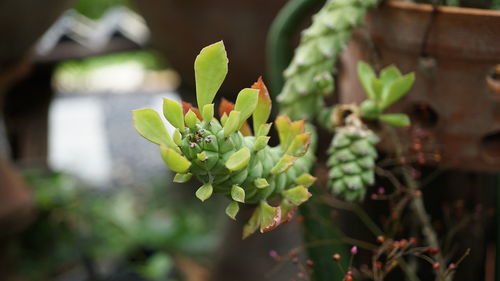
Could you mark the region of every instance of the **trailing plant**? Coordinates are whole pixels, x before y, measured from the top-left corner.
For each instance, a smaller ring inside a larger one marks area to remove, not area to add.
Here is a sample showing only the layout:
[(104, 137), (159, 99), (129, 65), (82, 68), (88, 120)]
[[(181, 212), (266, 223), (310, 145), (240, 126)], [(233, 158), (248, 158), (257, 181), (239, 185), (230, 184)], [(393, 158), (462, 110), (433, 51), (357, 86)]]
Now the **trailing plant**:
[[(271, 123), (266, 123), (271, 111), (271, 99), (261, 78), (250, 88), (243, 89), (238, 95), (235, 104), (223, 100), (219, 107), (220, 119), (215, 118), (213, 100), (227, 73), (228, 61), (225, 48), (221, 41), (203, 49), (194, 62), (198, 109), (186, 103), (180, 104), (175, 101), (164, 99), (163, 115), (176, 129), (172, 136), (167, 133), (160, 115), (152, 109), (140, 109), (133, 112), (134, 126), (142, 136), (159, 146), (161, 156), (168, 167), (177, 173), (173, 182), (186, 182), (193, 176), (203, 184), (195, 193), (201, 201), (205, 201), (215, 193), (226, 195), (231, 201), (226, 210), (226, 214), (234, 220), (239, 210), (239, 204), (256, 204), (257, 208), (243, 230), (243, 237), (247, 237), (259, 228), (261, 232), (268, 231), (289, 220), (297, 206), (308, 200), (310, 194), (307, 188), (313, 184), (315, 179), (309, 172), (312, 166), (314, 157), (312, 153), (307, 153), (312, 139), (311, 133), (307, 132), (304, 121), (292, 121), (286, 116), (279, 116), (275, 122), (281, 144), (275, 147), (268, 146)], [(246, 120), (251, 117), (253, 122), (253, 131)], [(269, 203), (275, 200), (280, 202), (278, 206), (273, 206)]]

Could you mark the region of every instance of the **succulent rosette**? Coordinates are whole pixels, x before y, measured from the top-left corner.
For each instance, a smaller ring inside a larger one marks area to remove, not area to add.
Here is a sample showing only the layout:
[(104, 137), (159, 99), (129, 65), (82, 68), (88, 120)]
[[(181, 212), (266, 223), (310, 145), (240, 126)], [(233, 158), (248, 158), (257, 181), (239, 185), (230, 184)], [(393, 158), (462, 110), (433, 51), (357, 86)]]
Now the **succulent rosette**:
[[(231, 200), (226, 209), (226, 214), (235, 220), (240, 204), (256, 204), (256, 209), (243, 231), (244, 239), (258, 229), (262, 232), (268, 231), (289, 220), (298, 206), (306, 201), (311, 196), (308, 189), (316, 179), (308, 173), (314, 162), (312, 153), (307, 153), (311, 142), (311, 133), (306, 132), (304, 121), (292, 121), (286, 116), (279, 116), (275, 121), (275, 126), (278, 132), (280, 144), (274, 147), (268, 146), (271, 123), (267, 123), (271, 110), (271, 100), (266, 87), (261, 78), (250, 88), (246, 88), (240, 91), (234, 104), (223, 99), (219, 107), (220, 119), (215, 118), (213, 100), (228, 72), (228, 58), (222, 41), (203, 48), (194, 63), (196, 84), (197, 109), (186, 102), (181, 104), (172, 100), (164, 99), (163, 114), (167, 121), (176, 128), (172, 136), (168, 134), (161, 117), (156, 111), (146, 108), (133, 111), (134, 125), (138, 132), (145, 138), (159, 146), (161, 156), (167, 166), (176, 173), (174, 182), (186, 182), (194, 177), (202, 184), (194, 194), (202, 201), (208, 200), (213, 194), (222, 194)], [(253, 126), (248, 125), (250, 117)]]

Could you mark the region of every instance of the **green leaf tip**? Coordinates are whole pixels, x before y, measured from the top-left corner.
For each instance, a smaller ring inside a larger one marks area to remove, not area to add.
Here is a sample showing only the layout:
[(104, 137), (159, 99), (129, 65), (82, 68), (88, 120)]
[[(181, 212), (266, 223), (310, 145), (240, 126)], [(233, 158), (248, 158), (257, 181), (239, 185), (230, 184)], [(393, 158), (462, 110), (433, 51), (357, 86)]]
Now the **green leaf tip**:
[(245, 191), (242, 187), (235, 185), (233, 185), (231, 189), (231, 198), (235, 201), (243, 203), (245, 202), (245, 195), (246, 197)]
[(233, 110), (225, 121), (223, 126), (224, 132), (224, 137), (228, 137), (231, 134), (239, 130), (240, 126), (240, 119), (241, 114), (239, 111)]
[(163, 160), (168, 167), (170, 169), (175, 172), (180, 173), (184, 173), (190, 168), (191, 164), (191, 162), (183, 156), (172, 149), (162, 144), (161, 146), (160, 144), (160, 150), (161, 156)]
[(239, 127), (238, 128), (242, 126), (245, 121), (250, 117), (257, 107), (259, 95), (259, 90), (250, 88), (246, 88), (241, 90), (238, 95), (236, 101), (234, 110), (241, 112), (239, 123)]
[(134, 125), (141, 136), (150, 141), (158, 145), (163, 144), (179, 152), (180, 150), (168, 134), (164, 124), (161, 118), (157, 112), (152, 109), (144, 108), (145, 109), (132, 110)]
[(182, 107), (178, 102), (168, 99), (164, 98), (163, 101), (163, 113), (168, 122), (173, 126), (183, 132), (185, 127), (184, 122), (184, 116)]
[(198, 189), (195, 194), (197, 198), (203, 202), (211, 197), (213, 193), (213, 186), (210, 184), (205, 184), (198, 188)]
[(213, 120), (214, 114), (214, 104), (211, 103), (209, 104), (204, 105), (202, 112), (202, 116), (204, 121), (207, 123), (208, 123)]
[(410, 125), (411, 123), (410, 118), (405, 114), (381, 114), (379, 118), (380, 121), (391, 125), (397, 127), (406, 127)]
[(243, 148), (232, 154), (228, 159), (225, 164), (226, 168), (227, 168), (231, 171), (238, 171), (246, 167), (251, 157), (251, 155), (250, 151), (247, 147), (243, 147)]
[(239, 204), (236, 202), (234, 201), (230, 203), (225, 210), (226, 215), (230, 217), (231, 219), (236, 220), (236, 217), (239, 211)]
[(254, 185), (259, 189), (261, 189), (265, 188), (269, 186), (269, 184), (265, 178), (259, 178), (254, 181)]
[(289, 189), (282, 192), (283, 196), (293, 204), (297, 206), (298, 206), (305, 202), (311, 197), (311, 193), (307, 190), (307, 188), (301, 185)]
[(223, 42), (219, 41), (202, 49), (196, 59), (194, 65), (195, 73), (196, 91), (198, 107), (203, 112), (205, 104), (211, 104), (217, 92), (221, 86), (228, 72), (228, 60), (226, 51)]
[(297, 157), (294, 157), (290, 155), (283, 155), (276, 165), (271, 169), (271, 174), (276, 175), (286, 172), (294, 163), (297, 159)]
[(173, 181), (173, 182), (178, 183), (183, 183), (187, 182), (192, 178), (192, 174), (190, 173), (177, 173), (174, 178)]
[(196, 126), (196, 124), (200, 123), (200, 121), (196, 115), (192, 110), (190, 110), (186, 113), (185, 117), (185, 121), (186, 125), (190, 128), (195, 128)]

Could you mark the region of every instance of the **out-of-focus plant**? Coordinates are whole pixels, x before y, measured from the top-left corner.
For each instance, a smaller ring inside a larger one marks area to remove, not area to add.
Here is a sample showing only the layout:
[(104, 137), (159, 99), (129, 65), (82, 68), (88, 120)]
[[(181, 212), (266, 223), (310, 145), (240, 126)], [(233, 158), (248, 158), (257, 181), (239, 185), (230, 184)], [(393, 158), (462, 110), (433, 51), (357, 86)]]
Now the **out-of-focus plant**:
[(129, 6), (129, 1), (125, 0), (79, 0), (74, 4), (74, 9), (80, 13), (85, 16), (93, 19), (97, 19), (104, 15), (109, 9), (118, 6)]
[[(217, 216), (215, 208), (204, 210), (186, 203), (180, 204), (171, 196), (167, 196), (168, 192), (164, 186), (151, 187), (144, 186), (140, 192), (130, 188), (107, 192), (94, 190), (69, 175), (58, 173), (48, 173), (30, 170), (26, 172), (26, 178), (33, 188), (37, 207), (37, 217), (33, 224), (16, 238), (7, 250), (12, 268), (30, 280), (41, 280), (76, 265), (82, 265), (94, 275), (105, 277), (92, 266), (104, 262), (114, 264), (116, 268), (138, 273), (153, 280), (167, 280), (172, 267), (171, 253), (195, 257), (199, 262), (203, 262), (217, 241), (215, 235), (217, 228), (212, 224)], [(135, 262), (129, 263), (128, 258), (144, 251), (155, 253), (143, 255)]]

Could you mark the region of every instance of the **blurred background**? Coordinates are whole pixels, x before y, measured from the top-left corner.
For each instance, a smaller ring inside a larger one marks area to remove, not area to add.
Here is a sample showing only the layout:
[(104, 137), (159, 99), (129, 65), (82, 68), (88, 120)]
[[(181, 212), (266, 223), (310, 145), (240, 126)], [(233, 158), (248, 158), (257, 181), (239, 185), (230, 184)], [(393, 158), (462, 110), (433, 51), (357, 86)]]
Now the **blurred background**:
[(223, 94), (230, 99), (242, 88), (252, 84), (265, 68), (265, 40), (269, 25), (286, 0), (212, 1), (134, 0), (54, 0), (49, 3), (36, 0), (1, 0), (0, 5), (0, 182), (0, 280), (200, 280), (291, 280), (295, 270), (288, 270), (286, 265), (279, 265), (267, 255), (270, 250), (286, 251), (300, 244), (300, 233), (293, 223), (277, 231), (241, 242), (241, 225), (229, 221), (223, 214), (225, 200), (221, 198), (202, 204), (193, 196), (196, 186), (171, 184), (172, 175), (164, 166), (154, 146), (141, 138), (133, 129), (130, 110), (145, 107), (160, 109), (163, 97), (192, 101), (194, 97), (193, 61), (196, 55), (203, 46), (223, 39), (229, 51), (230, 73), (222, 89)]

